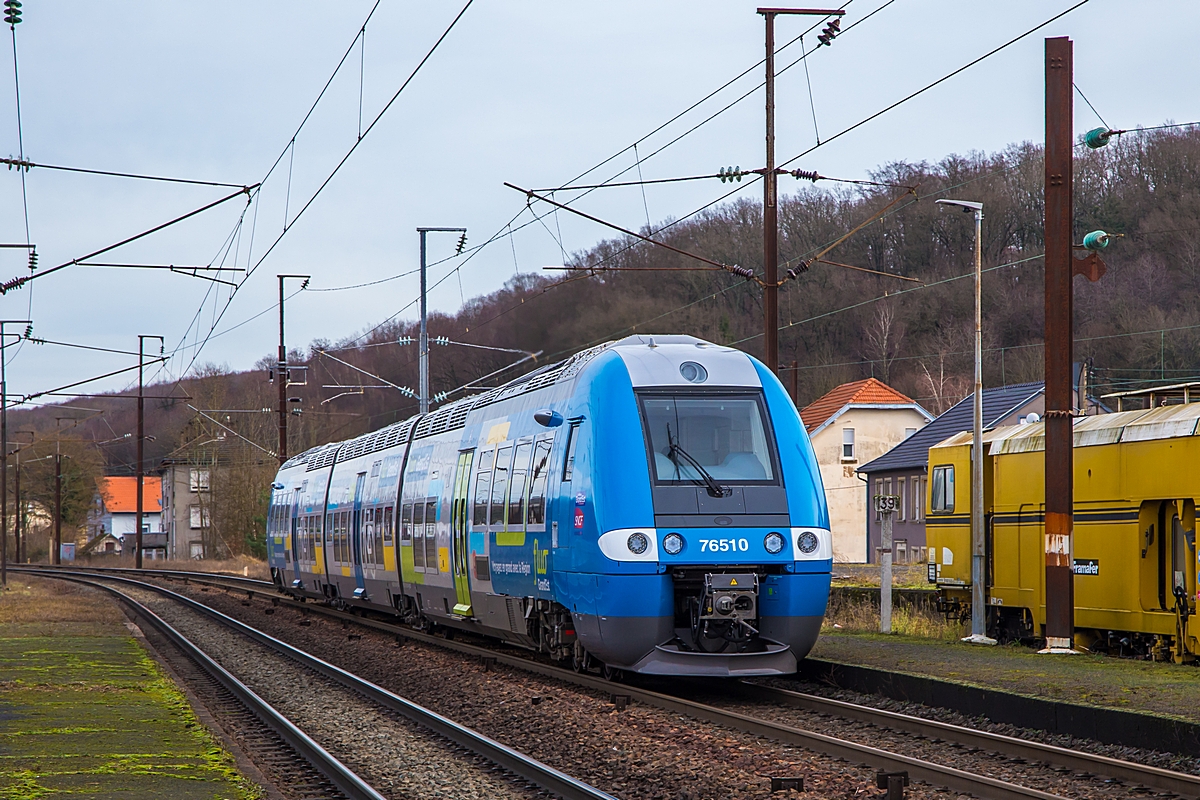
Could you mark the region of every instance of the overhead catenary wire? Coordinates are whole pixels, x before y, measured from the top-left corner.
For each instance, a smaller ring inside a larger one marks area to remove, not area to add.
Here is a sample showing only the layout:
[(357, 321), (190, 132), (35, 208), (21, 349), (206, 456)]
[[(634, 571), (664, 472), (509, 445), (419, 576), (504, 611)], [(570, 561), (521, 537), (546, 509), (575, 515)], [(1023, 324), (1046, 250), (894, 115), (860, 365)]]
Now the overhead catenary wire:
[[(182, 375), (191, 369), (229, 307), (239, 288), (247, 282), (272, 253), (296, 222), (312, 205), (343, 167), (370, 133), (393, 106), (400, 96), (411, 83), (457, 25), (475, 0), (468, 0), (392, 96), (341, 158), (280, 234), (276, 236), (246, 273), (239, 286), (234, 288), (223, 306), (215, 316), (214, 321), (204, 339), (195, 346), (191, 360)], [(354, 49), (352, 44), (347, 53)], [(328, 88), (328, 82), (322, 93)]]
[(245, 184), (183, 178), (75, 167), (70, 166), (46, 164), (25, 160), (23, 154), (17, 158), (0, 158), (0, 165), (6, 165), (11, 169), (16, 169), (23, 174), (34, 168), (53, 171), (60, 171), (101, 176), (126, 178), (159, 182), (226, 188), (246, 188)]
[(220, 205), (243, 194), (248, 194), (253, 187), (246, 187), (217, 200), (115, 243), (96, 250), (88, 254), (62, 263), (54, 267), (10, 280), (0, 286), (0, 296), (21, 287), (33, 280), (62, 270), (145, 237), (186, 220)]

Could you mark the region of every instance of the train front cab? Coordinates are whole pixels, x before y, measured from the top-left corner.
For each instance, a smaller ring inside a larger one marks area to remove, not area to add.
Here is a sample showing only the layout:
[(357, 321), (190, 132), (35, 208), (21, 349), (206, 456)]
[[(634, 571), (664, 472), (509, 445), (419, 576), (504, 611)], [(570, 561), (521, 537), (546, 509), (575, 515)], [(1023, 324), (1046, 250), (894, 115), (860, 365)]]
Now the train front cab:
[[(607, 666), (644, 673), (702, 675), (717, 677), (791, 673), (815, 643), (825, 611), (830, 583), (832, 548), (824, 493), (813, 453), (794, 407), (776, 378), (746, 354), (689, 340), (687, 344), (619, 346), (599, 357), (580, 378), (575, 395), (583, 404), (569, 412), (575, 438), (561, 484), (559, 516), (569, 534), (555, 552), (556, 593), (573, 615), (580, 647)], [(686, 363), (702, 364), (706, 381), (694, 382)], [(691, 460), (695, 459), (717, 486), (712, 487)]]

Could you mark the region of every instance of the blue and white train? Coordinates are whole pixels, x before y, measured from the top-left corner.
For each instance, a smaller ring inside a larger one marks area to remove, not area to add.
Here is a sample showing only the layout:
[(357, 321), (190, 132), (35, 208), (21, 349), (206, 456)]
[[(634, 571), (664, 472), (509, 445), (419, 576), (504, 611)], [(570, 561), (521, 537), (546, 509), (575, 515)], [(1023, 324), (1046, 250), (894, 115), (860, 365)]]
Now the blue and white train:
[(267, 532), (271, 574), (282, 592), (389, 612), (420, 628), (441, 626), (486, 634), (570, 661), (578, 670), (598, 665), (609, 677), (622, 670), (651, 674), (737, 676), (791, 673), (815, 643), (823, 619), (831, 580), (832, 546), (824, 491), (814, 454), (797, 412), (778, 379), (746, 353), (685, 336), (633, 336), (584, 351), (481, 395), (464, 399), (354, 439), (315, 448), (285, 462), (274, 483)]

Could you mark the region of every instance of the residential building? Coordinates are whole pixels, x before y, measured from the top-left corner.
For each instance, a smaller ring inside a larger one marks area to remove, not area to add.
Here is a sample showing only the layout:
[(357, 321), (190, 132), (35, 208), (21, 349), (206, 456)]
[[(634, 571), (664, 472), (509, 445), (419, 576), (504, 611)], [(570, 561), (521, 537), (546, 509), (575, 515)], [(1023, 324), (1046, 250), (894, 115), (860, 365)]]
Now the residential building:
[(210, 536), (211, 494), (211, 466), (197, 463), (192, 459), (167, 459), (162, 464), (161, 497), (164, 514), (164, 530), (166, 534), (169, 557), (175, 559), (200, 559), (210, 555), (206, 551)]
[[(122, 550), (132, 553), (135, 547), (137, 506), (137, 478), (133, 476), (108, 476), (97, 479), (97, 501), (88, 519), (87, 528), (89, 541), (108, 535), (122, 540)], [(143, 482), (142, 546), (145, 556), (152, 558), (166, 556), (166, 538), (162, 532), (161, 480), (156, 477), (144, 477)]]
[[(866, 481), (865, 498), (865, 507), (873, 509), (875, 495), (898, 495), (901, 499), (900, 507), (893, 517), (893, 549), (897, 563), (916, 563), (925, 561), (926, 534), (925, 526), (929, 449), (952, 435), (973, 429), (974, 402), (972, 393), (920, 430), (881, 456), (864, 464), (858, 470)], [(983, 428), (1020, 424), (1024, 421), (1038, 421), (1044, 412), (1044, 383), (1036, 382), (986, 389), (982, 392)], [(877, 564), (882, 532), (882, 520), (872, 509), (866, 524), (869, 532), (865, 546), (869, 560)]]
[(858, 472), (859, 465), (879, 457), (907, 438), (917, 433), (934, 417), (910, 398), (874, 378), (840, 385), (803, 409), (800, 414), (813, 445), (828, 500), (835, 561), (844, 562), (863, 562), (867, 560), (867, 499)]

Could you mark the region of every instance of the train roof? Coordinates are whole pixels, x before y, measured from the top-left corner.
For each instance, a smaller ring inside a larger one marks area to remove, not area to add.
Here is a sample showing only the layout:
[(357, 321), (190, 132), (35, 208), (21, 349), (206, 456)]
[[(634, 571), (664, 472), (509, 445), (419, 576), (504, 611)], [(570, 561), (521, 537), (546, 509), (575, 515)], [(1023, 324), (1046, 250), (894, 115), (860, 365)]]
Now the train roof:
[[(1200, 419), (1200, 403), (1163, 406), (1157, 408), (1073, 418), (1074, 448), (1126, 442), (1158, 440), (1194, 436)], [(1043, 451), (1045, 447), (1045, 421), (1022, 425), (1001, 427), (985, 431), (983, 437), (990, 455)], [(970, 445), (973, 435), (971, 430), (953, 434), (935, 447), (945, 447)]]

